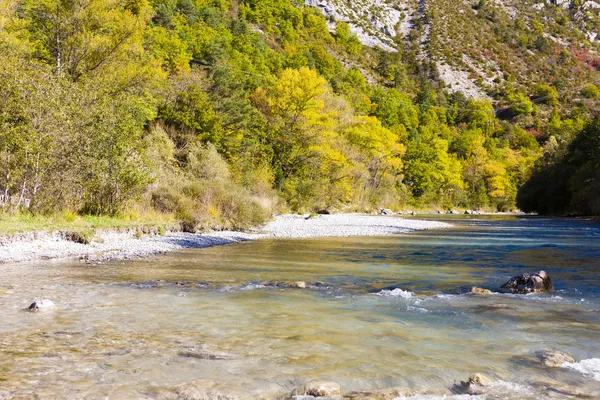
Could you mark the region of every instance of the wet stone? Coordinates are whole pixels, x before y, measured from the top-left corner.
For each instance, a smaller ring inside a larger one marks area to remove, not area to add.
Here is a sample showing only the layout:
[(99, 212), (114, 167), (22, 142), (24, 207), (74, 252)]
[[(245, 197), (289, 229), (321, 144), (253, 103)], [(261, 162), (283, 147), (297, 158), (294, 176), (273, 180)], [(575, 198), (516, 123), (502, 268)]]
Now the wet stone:
[(493, 292), (491, 290), (478, 287), (474, 286), (460, 286), (445, 292), (443, 293), (452, 294), (459, 294), (457, 295), (466, 294), (471, 294), (469, 293), (478, 294), (489, 294)]
[(336, 382), (326, 381), (314, 381), (310, 382), (303, 387), (298, 390), (295, 390), (292, 394), (292, 396), (306, 396), (329, 398), (337, 396), (341, 396), (341, 390), (340, 386)]
[(562, 367), (564, 363), (574, 363), (575, 359), (567, 353), (555, 350), (545, 350), (536, 352), (536, 356), (540, 362), (549, 367)]
[(499, 289), (504, 292), (524, 294), (534, 292), (547, 292), (555, 290), (553, 284), (548, 274), (544, 270), (532, 274), (526, 273), (513, 277), (503, 285)]
[(39, 300), (35, 300), (26, 310), (31, 312), (46, 311), (51, 311), (56, 309), (56, 305), (50, 300), (46, 299), (43, 299)]
[(477, 373), (471, 376), (467, 381), (462, 381), (458, 384), (453, 387), (452, 392), (459, 394), (464, 394), (477, 395), (482, 394), (485, 390), (485, 388), (491, 384), (491, 380), (487, 377), (481, 374)]

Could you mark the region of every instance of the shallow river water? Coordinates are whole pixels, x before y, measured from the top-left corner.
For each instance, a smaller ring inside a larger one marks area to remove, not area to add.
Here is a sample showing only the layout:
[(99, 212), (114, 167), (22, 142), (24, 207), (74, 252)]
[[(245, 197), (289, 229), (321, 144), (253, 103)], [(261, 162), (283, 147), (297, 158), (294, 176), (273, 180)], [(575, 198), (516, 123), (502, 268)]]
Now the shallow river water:
[[(170, 398), (184, 387), (215, 393), (234, 394), (241, 398), (280, 398), (311, 379), (338, 381), (344, 392), (406, 386), (419, 392), (450, 387), (476, 373), (484, 373), (496, 383), (482, 396), (457, 395), (445, 398), (472, 399), (600, 398), (600, 223), (591, 221), (525, 217), (447, 218), (454, 228), (383, 237), (282, 240), (263, 240), (203, 249), (192, 249), (135, 261), (88, 264), (77, 261), (53, 261), (0, 265), (0, 398)], [(513, 275), (542, 269), (549, 273), (557, 290), (553, 294), (528, 294), (452, 295), (443, 292), (464, 284), (496, 289)], [(578, 362), (563, 368), (547, 368), (536, 359), (536, 351), (556, 349), (570, 353)], [(35, 298), (51, 298), (57, 305), (55, 312), (21, 312)], [(266, 280), (287, 282), (306, 281), (308, 289), (265, 287)], [(423, 395), (415, 398), (432, 399), (443, 397)]]

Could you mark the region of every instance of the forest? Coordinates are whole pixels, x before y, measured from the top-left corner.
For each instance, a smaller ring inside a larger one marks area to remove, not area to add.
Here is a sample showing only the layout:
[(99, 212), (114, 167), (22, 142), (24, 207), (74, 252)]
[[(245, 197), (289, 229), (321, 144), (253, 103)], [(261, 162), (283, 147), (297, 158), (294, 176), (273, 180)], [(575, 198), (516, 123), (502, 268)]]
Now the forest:
[(319, 10), (285, 0), (3, 0), (0, 6), (0, 198), (3, 214), (128, 215), (164, 215), (179, 221), (187, 232), (212, 227), (243, 228), (258, 224), (275, 212), (369, 211), (381, 208), (516, 210), (556, 214), (600, 214), (600, 123), (595, 110), (600, 89), (590, 82), (567, 98), (550, 84), (519, 85), (508, 82), (498, 99), (502, 109), (488, 100), (468, 98), (460, 92), (450, 93), (438, 78), (435, 64), (422, 55), (418, 46), (407, 40), (396, 54), (364, 46), (344, 21), (331, 31)]

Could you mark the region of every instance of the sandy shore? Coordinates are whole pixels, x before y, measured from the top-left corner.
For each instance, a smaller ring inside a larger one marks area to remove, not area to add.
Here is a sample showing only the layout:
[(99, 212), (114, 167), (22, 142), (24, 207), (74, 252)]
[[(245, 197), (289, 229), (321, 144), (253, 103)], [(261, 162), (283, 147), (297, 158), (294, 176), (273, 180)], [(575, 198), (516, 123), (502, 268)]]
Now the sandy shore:
[(420, 230), (445, 228), (451, 225), (442, 222), (356, 214), (336, 214), (319, 216), (307, 219), (300, 215), (281, 215), (256, 230), (245, 232), (222, 231), (203, 234), (171, 233), (162, 236), (154, 235), (145, 235), (139, 238), (134, 236), (131, 232), (105, 232), (97, 234), (97, 239), (88, 245), (75, 243), (64, 239), (58, 232), (40, 232), (23, 235), (0, 243), (0, 263), (16, 262), (41, 259), (68, 258), (80, 258), (96, 262), (105, 260), (138, 258), (185, 248), (200, 248), (252, 240), (271, 238), (296, 238), (392, 235)]

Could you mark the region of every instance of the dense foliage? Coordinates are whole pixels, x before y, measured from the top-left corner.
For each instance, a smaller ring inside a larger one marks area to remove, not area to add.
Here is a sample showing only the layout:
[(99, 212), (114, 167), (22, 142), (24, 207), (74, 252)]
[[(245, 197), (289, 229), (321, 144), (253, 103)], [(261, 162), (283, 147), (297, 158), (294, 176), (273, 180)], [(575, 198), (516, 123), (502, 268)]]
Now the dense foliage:
[[(547, 102), (534, 106), (521, 92), (507, 92), (507, 99), (513, 106), (509, 120), (499, 120), (489, 100), (469, 100), (461, 93), (448, 94), (434, 76), (435, 67), (417, 59), (409, 43), (406, 51), (391, 53), (364, 47), (343, 22), (330, 34), (324, 17), (313, 8), (297, 6), (284, 0), (5, 0), (0, 4), (0, 186), (3, 211), (26, 209), (37, 214), (66, 210), (82, 213), (116, 215), (137, 205), (177, 216), (190, 231), (199, 226), (242, 227), (260, 222), (274, 210), (369, 209), (380, 207), (416, 207), (514, 209), (517, 190), (527, 179), (542, 150), (538, 141), (569, 140), (577, 134), (588, 114), (583, 103), (573, 115), (560, 110), (554, 87), (539, 87)], [(597, 85), (583, 87), (587, 98), (599, 97)], [(548, 118), (531, 119), (543, 110)]]
[(520, 207), (527, 211), (534, 211), (544, 214), (591, 215), (600, 215), (600, 119), (596, 119), (588, 124), (584, 129), (570, 144), (561, 146), (554, 144), (558, 149), (540, 160), (530, 180), (521, 188), (518, 198)]

